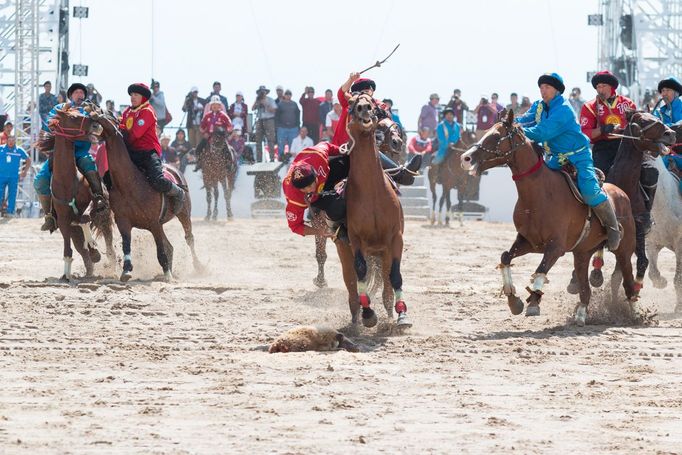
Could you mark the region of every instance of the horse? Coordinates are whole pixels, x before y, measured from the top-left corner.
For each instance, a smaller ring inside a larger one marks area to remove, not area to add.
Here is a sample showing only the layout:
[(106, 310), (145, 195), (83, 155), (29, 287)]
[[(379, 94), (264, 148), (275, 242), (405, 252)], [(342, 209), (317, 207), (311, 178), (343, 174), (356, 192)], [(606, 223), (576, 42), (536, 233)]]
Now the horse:
[[(512, 281), (511, 260), (529, 253), (542, 253), (543, 257), (532, 278), (526, 316), (536, 316), (540, 314), (540, 302), (543, 295), (542, 289), (547, 280), (547, 274), (557, 260), (567, 252), (573, 252), (574, 264), (580, 288), (580, 301), (575, 310), (575, 322), (579, 325), (585, 325), (591, 292), (588, 280), (589, 257), (605, 242), (606, 232), (587, 205), (577, 200), (562, 174), (551, 170), (543, 164), (543, 156), (525, 136), (522, 129), (514, 123), (514, 111), (509, 111), (505, 120), (497, 123), (461, 157), (461, 165), (465, 170), (478, 175), (490, 168), (509, 165), (517, 188), (518, 197), (513, 216), (517, 236), (510, 249), (502, 254), (499, 267), (502, 275), (503, 287), (511, 313), (517, 315), (523, 311), (524, 303), (517, 295)], [(623, 228), (623, 237), (618, 249), (614, 252), (631, 312), (639, 314), (631, 261), (635, 246), (635, 227), (629, 199), (623, 191), (614, 185), (606, 183), (603, 187), (612, 203)]]
[[(659, 172), (657, 195), (654, 199), (652, 211), (652, 216), (654, 223), (651, 231), (647, 237), (646, 250), (650, 262), (649, 277), (653, 283), (654, 287), (661, 289), (667, 287), (667, 280), (662, 276), (658, 266), (658, 255), (661, 249), (666, 248), (676, 254), (676, 269), (674, 277), (674, 285), (677, 299), (675, 312), (682, 312), (682, 197), (679, 192), (679, 180), (666, 167), (661, 158), (657, 158), (654, 162), (656, 168)], [(682, 128), (674, 128), (678, 137), (682, 137)]]
[[(668, 128), (657, 118), (649, 113), (631, 110), (626, 113), (628, 126), (622, 139), (613, 164), (606, 177), (606, 181), (622, 189), (629, 196), (636, 229), (636, 243), (635, 254), (637, 258), (636, 265), (635, 287), (638, 292), (642, 287), (645, 274), (649, 264), (647, 257), (645, 238), (646, 234), (647, 214), (643, 192), (640, 187), (641, 164), (646, 152), (656, 158), (665, 148), (665, 144), (673, 144), (675, 137), (674, 131)], [(599, 249), (593, 261), (594, 268), (590, 275), (590, 283), (596, 287), (602, 286), (603, 278), (601, 268), (603, 264), (603, 249)], [(578, 292), (575, 279), (573, 277), (566, 291), (574, 294)]]
[[(465, 200), (471, 199), (471, 188), (477, 188), (480, 178), (479, 176), (472, 176), (461, 168), (460, 161), (461, 156), (475, 141), (476, 136), (474, 132), (469, 130), (464, 130), (464, 133), (456, 144), (450, 144), (448, 154), (444, 162), (437, 166), (429, 166), (427, 174), (432, 198), (432, 208), (430, 221), (432, 225), (435, 224), (437, 218), (438, 225), (442, 225), (442, 210), (445, 202), (446, 207), (445, 226), (449, 225), (450, 217), (451, 203), (450, 194), (452, 189), (457, 189), (458, 201), (458, 211), (463, 211), (463, 204)], [(437, 198), (436, 185), (440, 183), (443, 189), (439, 202), (438, 214), (436, 219), (436, 204)]]
[[(389, 118), (384, 118), (378, 122), (376, 136), (380, 151), (396, 162), (401, 156), (402, 151), (404, 147), (404, 133), (398, 124)], [(327, 258), (326, 247), (327, 238), (323, 236), (315, 236), (315, 254), (318, 267), (318, 273), (313, 281), (314, 285), (320, 288), (326, 287), (327, 283), (324, 272), (324, 267)], [(318, 228), (326, 226), (325, 214), (318, 210), (312, 210), (311, 215), (311, 223), (313, 227)]]
[(76, 249), (83, 259), (86, 271), (85, 276), (92, 277), (94, 272), (94, 264), (100, 261), (101, 257), (92, 233), (101, 233), (105, 238), (108, 257), (112, 263), (114, 258), (111, 213), (108, 205), (97, 212), (87, 213), (92, 197), (84, 178), (78, 176), (74, 152), (74, 140), (89, 140), (92, 130), (81, 114), (67, 103), (62, 109), (58, 110), (51, 127), (53, 131), (38, 141), (37, 146), (41, 151), (54, 150), (52, 156), (52, 179), (51, 183), (52, 205), (58, 228), (63, 238), (63, 249), (64, 271), (61, 280), (72, 281), (72, 271), (73, 251), (71, 245), (72, 240)]
[(84, 121), (94, 120), (102, 126), (102, 135), (105, 139), (112, 186), (110, 193), (110, 201), (116, 224), (121, 235), (124, 258), (123, 269), (120, 280), (126, 282), (132, 278), (133, 266), (131, 252), (131, 234), (132, 228), (144, 229), (152, 233), (155, 241), (158, 261), (162, 269), (166, 281), (172, 280), (173, 248), (164, 231), (163, 225), (175, 216), (182, 225), (185, 235), (185, 239), (191, 251), (194, 269), (200, 272), (203, 268), (195, 252), (191, 218), (191, 202), (186, 180), (182, 174), (170, 166), (164, 166), (164, 170), (176, 179), (185, 192), (185, 202), (180, 213), (174, 213), (163, 195), (153, 190), (143, 173), (133, 164), (122, 135), (118, 128), (116, 118), (93, 105), (89, 111), (91, 116)]
[(205, 219), (207, 221), (211, 221), (211, 201), (213, 192), (214, 205), (212, 216), (213, 221), (217, 219), (218, 209), (218, 201), (219, 191), (218, 184), (222, 185), (226, 206), (227, 220), (233, 220), (233, 214), (231, 208), (231, 194), (234, 189), (237, 172), (237, 161), (235, 151), (227, 142), (225, 131), (223, 127), (217, 127), (211, 136), (207, 147), (201, 157), (202, 163), (202, 169), (203, 185), (206, 190), (207, 212)]
[(375, 133), (379, 123), (376, 114), (377, 107), (371, 96), (361, 93), (352, 96), (349, 102), (349, 120), (347, 127), (350, 138), (348, 152), (351, 156), (349, 174), (345, 190), (348, 235), (350, 243), (339, 240), (335, 242), (341, 263), (344, 281), (348, 292), (352, 323), (356, 323), (361, 309), (362, 322), (365, 327), (374, 327), (377, 323), (377, 317), (370, 305), (368, 290), (370, 276), (367, 259), (374, 255), (380, 258), (383, 283), (383, 302), (389, 317), (393, 319), (392, 298), (398, 316), (396, 322), (398, 329), (410, 328), (411, 324), (407, 316), (407, 307), (403, 299), (402, 280), (400, 269), (403, 246), (404, 219), (401, 204), (391, 181), (382, 168), (377, 148)]

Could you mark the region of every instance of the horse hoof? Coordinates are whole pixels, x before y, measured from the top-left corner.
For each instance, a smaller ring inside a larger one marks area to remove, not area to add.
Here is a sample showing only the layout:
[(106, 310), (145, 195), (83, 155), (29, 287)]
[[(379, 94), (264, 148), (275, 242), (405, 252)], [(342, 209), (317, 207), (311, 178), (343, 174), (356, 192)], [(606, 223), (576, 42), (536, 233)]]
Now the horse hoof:
[(524, 304), (522, 300), (518, 297), (514, 296), (510, 296), (509, 298), (508, 296), (508, 303), (510, 310), (513, 315), (518, 315), (522, 313), (524, 308)]
[(365, 327), (370, 328), (376, 326), (378, 319), (376, 313), (370, 308), (362, 308), (362, 322)]
[(89, 251), (89, 255), (92, 262), (94, 263), (98, 263), (101, 259), (101, 255), (97, 249), (90, 249)]
[(408, 317), (406, 313), (400, 313), (398, 316), (396, 323), (397, 327), (401, 329), (406, 329), (412, 327), (412, 324)]
[(536, 305), (529, 305), (526, 310), (525, 316), (527, 317), (538, 316), (540, 315), (540, 309), (539, 305), (535, 304)]
[(70, 283), (70, 277), (65, 276), (67, 275), (62, 275), (59, 280), (59, 281), (68, 283), (69, 281)]
[(574, 295), (578, 294), (580, 290), (579, 284), (578, 284), (577, 280), (572, 278), (566, 289), (569, 294), (573, 294)]
[(587, 313), (587, 309), (585, 305), (579, 305), (576, 310), (575, 317), (575, 324), (581, 327), (585, 325), (586, 321)]
[(169, 282), (173, 281), (173, 276), (171, 271), (169, 270), (165, 272), (164, 271), (164, 275), (163, 280), (168, 283)]
[(120, 278), (120, 281), (125, 282), (129, 281), (132, 277), (132, 272), (130, 271), (123, 271)]
[(326, 279), (317, 277), (313, 280), (313, 284), (317, 287), (319, 288), (323, 288), (327, 287), (327, 283)]
[(649, 276), (653, 284), (654, 288), (659, 289), (664, 289), (667, 285), (667, 280), (663, 277), (662, 276), (652, 277), (651, 274)]
[(604, 279), (603, 274), (601, 269), (593, 269), (590, 274), (589, 279), (590, 285), (597, 288), (601, 286), (602, 286)]

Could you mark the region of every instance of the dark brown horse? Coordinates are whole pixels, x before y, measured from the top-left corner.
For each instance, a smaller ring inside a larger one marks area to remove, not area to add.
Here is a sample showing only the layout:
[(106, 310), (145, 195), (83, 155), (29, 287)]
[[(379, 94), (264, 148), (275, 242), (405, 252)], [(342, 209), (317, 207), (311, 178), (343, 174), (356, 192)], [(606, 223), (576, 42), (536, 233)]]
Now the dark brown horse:
[[(506, 165), (510, 167), (517, 189), (518, 197), (513, 216), (515, 226), (518, 234), (510, 249), (502, 254), (500, 268), (503, 280), (503, 292), (507, 297), (510, 310), (515, 316), (523, 311), (524, 305), (513, 286), (510, 266), (512, 259), (530, 253), (541, 253), (544, 257), (532, 277), (532, 284), (528, 289), (530, 294), (526, 316), (540, 315), (539, 306), (543, 294), (542, 289), (547, 280), (547, 274), (559, 258), (569, 251), (573, 253), (575, 269), (580, 287), (580, 304), (576, 307), (575, 320), (578, 325), (584, 325), (591, 294), (588, 278), (589, 257), (605, 242), (606, 233), (591, 209), (576, 199), (562, 174), (551, 170), (543, 164), (543, 157), (533, 147), (521, 128), (513, 124), (514, 116), (511, 110), (504, 121), (496, 124), (468, 151), (461, 158), (462, 167), (475, 175), (491, 168)], [(614, 205), (616, 214), (623, 228), (623, 237), (615, 254), (619, 271), (623, 278), (623, 285), (632, 312), (638, 315), (637, 298), (632, 271), (631, 259), (635, 246), (635, 227), (629, 200), (626, 194), (616, 186), (606, 183), (603, 188)]]
[(38, 142), (38, 148), (43, 151), (54, 150), (51, 158), (52, 164), (52, 180), (51, 185), (53, 214), (63, 238), (64, 273), (62, 279), (68, 281), (72, 279), (72, 260), (73, 251), (71, 245), (72, 239), (76, 249), (83, 258), (87, 277), (93, 276), (94, 264), (100, 261), (101, 257), (93, 237), (91, 229), (104, 235), (107, 247), (107, 253), (112, 261), (114, 256), (112, 239), (111, 216), (109, 207), (99, 210), (99, 212), (90, 214), (88, 208), (93, 199), (85, 180), (78, 176), (74, 152), (74, 140), (89, 140), (91, 133), (91, 124), (75, 109), (66, 104), (63, 109), (58, 111), (51, 124), (52, 133)]
[[(465, 129), (460, 139), (456, 144), (451, 144), (448, 155), (442, 164), (429, 166), (428, 176), (432, 200), (431, 225), (435, 224), (437, 219), (438, 225), (442, 225), (442, 210), (445, 202), (446, 207), (445, 224), (449, 226), (451, 205), (450, 193), (452, 189), (457, 189), (458, 203), (458, 210), (462, 211), (464, 202), (472, 198), (471, 189), (479, 186), (480, 176), (473, 176), (462, 169), (460, 160), (461, 156), (476, 140), (475, 132)], [(437, 183), (442, 185), (442, 193), (439, 202), (438, 214), (436, 217)]]
[(349, 121), (347, 128), (350, 137), (349, 151), (351, 155), (349, 175), (346, 187), (347, 225), (350, 244), (340, 241), (335, 242), (342, 266), (343, 276), (349, 295), (349, 304), (353, 322), (357, 322), (361, 308), (363, 325), (371, 327), (377, 324), (377, 315), (370, 306), (368, 290), (369, 279), (367, 257), (376, 256), (380, 258), (383, 283), (383, 302), (391, 320), (393, 316), (391, 302), (395, 297), (395, 309), (398, 314), (397, 325), (402, 328), (412, 326), (407, 317), (407, 308), (403, 299), (400, 267), (403, 247), (404, 220), (401, 204), (389, 177), (385, 174), (380, 162), (375, 135), (378, 122), (375, 103), (371, 96), (361, 93), (349, 99)]
[[(646, 271), (649, 264), (646, 252), (645, 227), (647, 223), (648, 214), (645, 207), (644, 195), (640, 187), (641, 164), (645, 153), (655, 157), (665, 150), (665, 145), (672, 145), (675, 141), (675, 132), (666, 126), (657, 118), (649, 113), (634, 111), (627, 112), (628, 125), (625, 131), (613, 164), (606, 177), (606, 181), (622, 189), (629, 197), (636, 228), (636, 242), (635, 253), (637, 258), (636, 265), (635, 287), (637, 292), (641, 289)], [(593, 262), (595, 268), (590, 275), (590, 281), (593, 286), (598, 287), (603, 283), (603, 275), (601, 270), (603, 251), (599, 250)], [(570, 293), (577, 293), (579, 289), (574, 276), (567, 289)]]
[(206, 190), (207, 212), (205, 219), (208, 222), (211, 218), (211, 202), (213, 195), (214, 205), (212, 215), (213, 220), (217, 220), (218, 209), (219, 183), (222, 187), (225, 200), (227, 219), (232, 221), (233, 215), (231, 208), (231, 194), (234, 189), (237, 172), (237, 162), (236, 155), (232, 147), (228, 144), (224, 128), (218, 126), (211, 136), (207, 147), (201, 157), (203, 183)]
[[(401, 154), (404, 147), (404, 133), (398, 124), (389, 118), (385, 118), (377, 123), (377, 131), (375, 135), (379, 146), (379, 151), (383, 153), (396, 162), (401, 158)], [(315, 253), (318, 266), (318, 273), (313, 281), (314, 285), (321, 288), (327, 286), (327, 282), (325, 278), (324, 267), (327, 259), (326, 246), (327, 238), (323, 236), (315, 236)], [(324, 213), (318, 210), (313, 210), (311, 214), (312, 221), (311, 223), (313, 227), (320, 228), (326, 226), (326, 222)]]
[(173, 174), (185, 191), (185, 202), (180, 213), (173, 213), (170, 206), (162, 194), (154, 191), (143, 174), (133, 163), (115, 119), (95, 108), (90, 116), (102, 126), (108, 154), (109, 170), (112, 182), (110, 193), (110, 200), (116, 223), (122, 238), (124, 260), (121, 281), (128, 281), (132, 276), (133, 266), (131, 254), (131, 234), (132, 228), (144, 229), (152, 233), (155, 241), (158, 261), (162, 268), (166, 280), (172, 279), (173, 249), (164, 232), (163, 225), (176, 215), (185, 232), (185, 239), (191, 251), (195, 271), (202, 268), (195, 251), (192, 230), (190, 197), (186, 182), (182, 174), (170, 166), (164, 168)]

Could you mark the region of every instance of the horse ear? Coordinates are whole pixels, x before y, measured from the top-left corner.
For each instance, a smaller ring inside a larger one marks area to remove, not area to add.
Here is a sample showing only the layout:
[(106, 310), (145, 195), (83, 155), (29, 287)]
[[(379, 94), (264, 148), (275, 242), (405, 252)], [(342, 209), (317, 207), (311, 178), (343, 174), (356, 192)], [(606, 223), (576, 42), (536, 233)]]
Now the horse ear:
[(509, 110), (504, 109), (501, 114), (502, 115), (506, 115), (506, 117), (504, 121), (505, 126), (510, 126), (513, 124), (514, 118), (514, 114), (513, 110), (509, 109)]

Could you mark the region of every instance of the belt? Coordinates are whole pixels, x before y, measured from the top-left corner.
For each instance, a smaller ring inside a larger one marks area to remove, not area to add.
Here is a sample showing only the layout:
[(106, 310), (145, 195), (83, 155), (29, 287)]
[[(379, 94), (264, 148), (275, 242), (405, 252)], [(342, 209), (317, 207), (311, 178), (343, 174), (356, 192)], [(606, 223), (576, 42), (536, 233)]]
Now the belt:
[(577, 150), (571, 152), (561, 153), (557, 153), (556, 155), (558, 158), (559, 164), (563, 166), (568, 161), (568, 157), (579, 153), (583, 151), (587, 148), (587, 146), (583, 146), (583, 147)]

